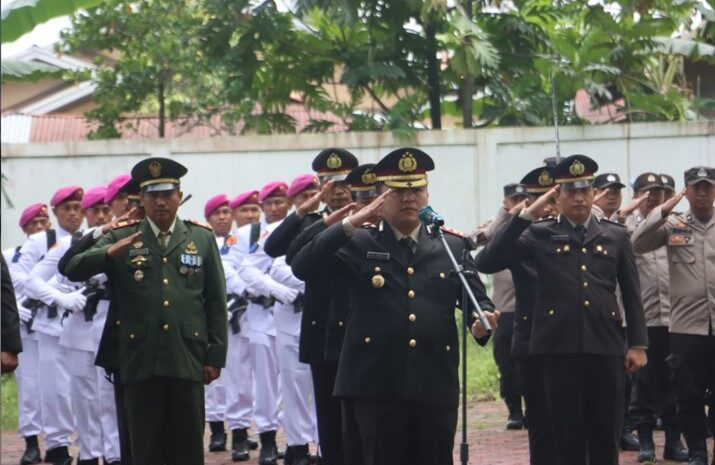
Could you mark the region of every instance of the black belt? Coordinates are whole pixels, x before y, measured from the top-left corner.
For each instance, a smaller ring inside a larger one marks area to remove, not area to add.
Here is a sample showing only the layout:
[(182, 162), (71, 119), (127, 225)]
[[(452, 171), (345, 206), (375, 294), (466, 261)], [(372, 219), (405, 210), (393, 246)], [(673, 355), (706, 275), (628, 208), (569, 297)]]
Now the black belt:
[(259, 305), (266, 309), (274, 306), (276, 299), (272, 297), (258, 296), (247, 295), (246, 299), (251, 303)]

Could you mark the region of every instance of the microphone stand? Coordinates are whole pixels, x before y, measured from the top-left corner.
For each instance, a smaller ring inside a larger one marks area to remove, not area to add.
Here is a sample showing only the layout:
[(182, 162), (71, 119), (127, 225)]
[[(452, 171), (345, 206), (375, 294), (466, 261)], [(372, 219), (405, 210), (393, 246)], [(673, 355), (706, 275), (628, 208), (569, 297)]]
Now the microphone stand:
[(466, 269), (465, 263), (470, 258), (468, 248), (464, 249), (462, 260), (463, 264), (459, 265), (450, 248), (441, 229), (435, 223), (432, 226), (441, 242), (444, 249), (452, 263), (453, 271), (460, 279), (462, 288), (462, 312), (463, 316), (461, 358), (462, 372), (461, 394), (462, 398), (462, 441), (460, 445), (460, 464), (467, 465), (469, 456), (469, 445), (467, 441), (467, 340), (470, 312), (470, 303), (475, 310), (476, 317), (484, 327), (487, 334), (491, 334), (492, 330), (482, 310), (467, 281), (466, 276), (475, 274), (474, 272)]

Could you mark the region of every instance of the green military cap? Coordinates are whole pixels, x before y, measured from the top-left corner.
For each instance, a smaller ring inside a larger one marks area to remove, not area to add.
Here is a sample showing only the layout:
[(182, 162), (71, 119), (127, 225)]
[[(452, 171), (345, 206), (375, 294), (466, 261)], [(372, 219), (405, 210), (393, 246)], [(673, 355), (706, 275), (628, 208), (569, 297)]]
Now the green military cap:
[(376, 194), (376, 189), (375, 187), (376, 175), (370, 171), (376, 164), (367, 163), (359, 166), (351, 171), (344, 181), (350, 185), (352, 195), (357, 198), (365, 198), (374, 197)]
[(592, 186), (595, 178), (595, 174), (598, 169), (598, 165), (592, 158), (580, 154), (576, 154), (563, 159), (552, 169), (550, 174), (561, 187), (567, 189), (577, 189)]
[(172, 190), (177, 188), (180, 184), (180, 178), (188, 172), (187, 168), (175, 161), (167, 158), (157, 157), (151, 157), (141, 161), (134, 166), (131, 172), (133, 181), (137, 183), (142, 192), (154, 192)]
[(382, 182), (389, 187), (402, 188), (418, 187), (427, 185), (427, 171), (434, 170), (434, 163), (431, 157), (427, 154), (419, 149), (406, 147), (398, 149), (391, 152), (380, 160), (372, 170), (375, 173), (377, 182)]

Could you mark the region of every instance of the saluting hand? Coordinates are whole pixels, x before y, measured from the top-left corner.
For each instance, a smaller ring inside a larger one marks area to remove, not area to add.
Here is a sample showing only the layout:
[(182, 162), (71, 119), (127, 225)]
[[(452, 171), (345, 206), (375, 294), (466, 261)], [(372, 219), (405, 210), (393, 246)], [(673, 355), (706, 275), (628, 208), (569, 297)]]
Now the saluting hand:
[(560, 186), (555, 186), (541, 196), (528, 206), (525, 211), (527, 215), (531, 216), (533, 218), (541, 218), (546, 207), (550, 204), (551, 200), (555, 198), (558, 194), (560, 190)]
[(110, 246), (107, 250), (106, 254), (108, 258), (114, 258), (123, 254), (142, 234), (141, 230), (118, 241)]
[(662, 216), (663, 218), (667, 217), (671, 213), (674, 208), (682, 199), (686, 193), (686, 189), (685, 188), (662, 204), (661, 208)]
[(647, 363), (647, 357), (645, 349), (639, 348), (630, 348), (627, 352), (624, 361), (624, 366), (627, 373), (632, 374), (644, 367)]
[(604, 189), (594, 197), (594, 202), (592, 202), (596, 205), (609, 193), (609, 189)]
[(219, 368), (208, 366), (203, 366), (204, 384), (209, 385), (213, 381), (219, 378), (221, 372), (221, 368)]
[(324, 197), (330, 188), (331, 189), (334, 183), (333, 181), (329, 181), (321, 190), (312, 196), (297, 208), (296, 212), (297, 218), (303, 218), (309, 213), (316, 210), (319, 206), (321, 201)]
[(517, 204), (509, 210), (509, 214), (514, 215), (514, 216), (519, 214), (522, 210), (529, 207), (531, 203), (529, 198), (527, 198)]
[(357, 204), (353, 202), (333, 212), (327, 217), (324, 220), (325, 226), (328, 227), (332, 226), (332, 225), (341, 221), (348, 216), (350, 212)]
[(387, 189), (386, 191), (376, 198), (368, 205), (357, 212), (349, 216), (348, 219), (353, 226), (357, 228), (372, 218), (381, 216), (381, 210), (386, 198), (390, 193), (392, 189)]

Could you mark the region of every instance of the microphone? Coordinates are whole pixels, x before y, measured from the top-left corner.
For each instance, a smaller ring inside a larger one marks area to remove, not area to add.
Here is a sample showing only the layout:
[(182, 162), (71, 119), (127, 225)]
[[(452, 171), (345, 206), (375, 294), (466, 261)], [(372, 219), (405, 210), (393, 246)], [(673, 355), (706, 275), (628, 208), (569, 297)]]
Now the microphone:
[(418, 213), (418, 216), (421, 222), (427, 226), (440, 227), (444, 225), (444, 219), (438, 214), (428, 205), (420, 210)]

